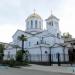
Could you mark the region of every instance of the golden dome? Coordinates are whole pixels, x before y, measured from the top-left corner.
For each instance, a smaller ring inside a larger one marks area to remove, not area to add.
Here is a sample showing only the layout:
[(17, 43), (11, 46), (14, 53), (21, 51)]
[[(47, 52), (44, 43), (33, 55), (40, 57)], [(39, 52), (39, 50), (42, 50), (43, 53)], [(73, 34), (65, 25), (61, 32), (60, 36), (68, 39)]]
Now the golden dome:
[(43, 19), (36, 13), (35, 13), (31, 14), (31, 15), (27, 17), (27, 19), (34, 18)]

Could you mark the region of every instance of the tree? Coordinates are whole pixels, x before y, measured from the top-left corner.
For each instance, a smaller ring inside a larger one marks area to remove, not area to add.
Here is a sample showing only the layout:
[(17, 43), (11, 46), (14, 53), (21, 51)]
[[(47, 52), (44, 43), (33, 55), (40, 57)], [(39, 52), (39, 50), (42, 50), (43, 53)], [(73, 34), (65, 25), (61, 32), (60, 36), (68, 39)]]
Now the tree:
[(27, 41), (27, 37), (22, 34), (22, 35), (18, 37), (21, 42), (22, 40), (22, 51), (24, 51), (24, 41)]
[(72, 35), (68, 32), (64, 33), (63, 34), (63, 38), (72, 38)]
[(28, 58), (29, 52), (28, 50), (25, 50), (24, 54), (23, 58), (24, 56), (23, 60), (27, 62), (28, 62)]
[(23, 55), (22, 50), (18, 50), (20, 51), (17, 51), (16, 56), (16, 60), (18, 61), (22, 61), (23, 57), (22, 59)]
[[(16, 54), (16, 60), (19, 61), (24, 61), (22, 60), (27, 61), (28, 59), (28, 57), (27, 57), (29, 53), (27, 50), (26, 50), (23, 55), (22, 50), (18, 50)], [(23, 57), (24, 54), (24, 59)]]
[[(25, 54), (24, 45), (24, 41), (27, 41), (27, 37), (22, 34), (22, 35), (18, 37), (21, 42), (22, 40), (22, 50), (18, 53), (20, 54), (21, 53), (21, 58), (19, 58), (23, 60), (24, 52)], [(21, 51), (22, 51), (23, 52), (21, 52)]]
[(0, 44), (0, 59), (3, 60), (4, 52), (5, 47), (4, 46), (3, 44)]

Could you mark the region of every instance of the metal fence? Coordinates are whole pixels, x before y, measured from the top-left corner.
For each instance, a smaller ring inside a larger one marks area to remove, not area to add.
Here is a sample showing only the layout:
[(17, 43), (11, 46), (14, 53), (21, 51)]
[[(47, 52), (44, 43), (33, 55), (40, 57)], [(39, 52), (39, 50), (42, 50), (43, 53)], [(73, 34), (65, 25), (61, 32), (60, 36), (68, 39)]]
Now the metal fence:
[[(30, 54), (25, 57), (29, 62), (40, 63), (49, 63), (50, 65), (55, 64), (59, 64), (57, 65), (64, 64), (66, 63), (66, 64), (75, 62), (75, 55), (61, 54), (57, 53), (59, 54)], [(4, 55), (4, 60), (9, 60), (13, 58), (15, 61), (16, 59), (16, 55), (10, 54), (12, 55)]]
[(65, 62), (69, 61), (69, 55), (67, 54), (41, 54), (43, 55), (39, 54), (32, 54), (28, 55), (28, 57), (29, 61), (42, 62), (49, 62), (49, 61), (53, 62), (57, 62), (59, 60), (61, 62), (67, 61)]
[(75, 63), (75, 55), (61, 54), (57, 53), (59, 54), (46, 54), (48, 55), (42, 54), (43, 55), (39, 54), (35, 55), (36, 54), (30, 54), (28, 57), (28, 61), (33, 63), (42, 64), (52, 65), (53, 64), (58, 64), (59, 67), (61, 64), (71, 64)]

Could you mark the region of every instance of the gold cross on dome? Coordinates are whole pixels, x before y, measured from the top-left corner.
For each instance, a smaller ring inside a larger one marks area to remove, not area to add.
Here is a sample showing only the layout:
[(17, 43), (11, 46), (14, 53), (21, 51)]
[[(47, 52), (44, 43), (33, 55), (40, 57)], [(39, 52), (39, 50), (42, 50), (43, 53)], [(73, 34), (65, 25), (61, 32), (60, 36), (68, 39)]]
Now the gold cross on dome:
[(51, 10), (51, 16), (52, 14), (52, 8)]
[(34, 11), (34, 15), (36, 11), (36, 10), (37, 9), (32, 10)]

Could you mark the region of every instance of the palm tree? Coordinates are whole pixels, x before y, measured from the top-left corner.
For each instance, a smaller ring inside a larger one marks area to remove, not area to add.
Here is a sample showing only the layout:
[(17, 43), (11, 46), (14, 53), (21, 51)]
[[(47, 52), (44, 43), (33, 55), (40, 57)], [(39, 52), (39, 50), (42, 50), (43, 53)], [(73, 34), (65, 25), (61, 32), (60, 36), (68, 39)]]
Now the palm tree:
[(24, 41), (27, 41), (27, 37), (22, 34), (22, 35), (17, 38), (22, 42), (22, 50), (20, 51), (21, 57), (22, 62), (23, 61), (23, 57), (25, 52), (24, 49)]
[(22, 34), (22, 35), (18, 37), (21, 42), (22, 40), (22, 50), (24, 53), (24, 41), (27, 41), (27, 37)]

